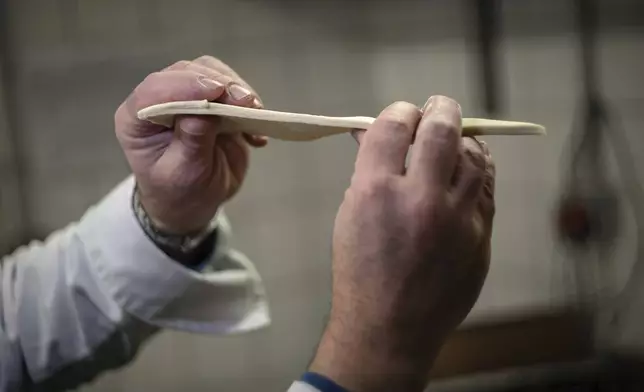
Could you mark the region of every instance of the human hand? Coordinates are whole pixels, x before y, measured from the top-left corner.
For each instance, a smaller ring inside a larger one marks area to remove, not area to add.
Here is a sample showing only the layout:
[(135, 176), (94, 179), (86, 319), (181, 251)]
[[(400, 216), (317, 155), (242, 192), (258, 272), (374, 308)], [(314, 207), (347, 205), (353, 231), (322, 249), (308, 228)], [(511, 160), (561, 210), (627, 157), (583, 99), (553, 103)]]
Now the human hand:
[(136, 179), (141, 204), (156, 227), (170, 234), (184, 235), (199, 231), (206, 227), (220, 206), (238, 191), (244, 179), (249, 163), (249, 146), (261, 147), (267, 144), (267, 138), (243, 134), (226, 134), (220, 129), (219, 118), (210, 116), (177, 116), (173, 129), (137, 119), (137, 111), (151, 105), (179, 100), (205, 100), (240, 106), (261, 108), (262, 104), (258, 96), (248, 84), (228, 66), (219, 60), (209, 56), (204, 56), (192, 61), (180, 61), (159, 72), (152, 73), (140, 84), (120, 106), (115, 114), (115, 132)]
[[(471, 138), (461, 138), (461, 113), (459, 105), (449, 98), (437, 96), (430, 98), (423, 111), (408, 103), (396, 103), (385, 109), (367, 131), (356, 136), (360, 144), (352, 180), (336, 218), (333, 240), (333, 291), (330, 318), (310, 370), (326, 376), (351, 391), (419, 391), (425, 388), (431, 365), (448, 334), (460, 324), (475, 303), (488, 271), (494, 206), (494, 166), (487, 148)], [(411, 144), (411, 157), (407, 169), (404, 163)]]

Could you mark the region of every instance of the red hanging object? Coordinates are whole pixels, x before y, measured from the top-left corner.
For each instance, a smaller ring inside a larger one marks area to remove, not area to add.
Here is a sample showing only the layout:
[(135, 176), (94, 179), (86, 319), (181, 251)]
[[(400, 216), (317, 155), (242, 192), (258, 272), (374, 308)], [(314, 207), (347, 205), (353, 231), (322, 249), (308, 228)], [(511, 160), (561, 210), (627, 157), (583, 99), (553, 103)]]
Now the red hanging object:
[(561, 237), (569, 241), (578, 245), (584, 245), (588, 243), (592, 237), (593, 231), (591, 213), (586, 204), (581, 199), (572, 197), (563, 200), (559, 208), (557, 220), (559, 233)]

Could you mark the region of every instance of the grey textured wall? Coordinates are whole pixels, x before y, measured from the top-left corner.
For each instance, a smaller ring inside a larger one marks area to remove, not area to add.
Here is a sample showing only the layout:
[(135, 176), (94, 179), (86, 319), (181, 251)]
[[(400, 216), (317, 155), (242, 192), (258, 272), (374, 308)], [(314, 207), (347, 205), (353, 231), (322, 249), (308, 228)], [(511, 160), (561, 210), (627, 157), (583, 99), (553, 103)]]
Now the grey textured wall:
[[(382, 107), (399, 98), (421, 105), (430, 94), (446, 94), (459, 100), (468, 116), (480, 114), (473, 50), (465, 38), (469, 22), (462, 1), (352, 1), (166, 0), (58, 1), (14, 0), (10, 2), (12, 36), (18, 52), (16, 58), (20, 132), (26, 146), (29, 194), (25, 201), (39, 230), (50, 231), (76, 218), (128, 173), (113, 134), (112, 114), (119, 103), (145, 74), (179, 60), (210, 53), (229, 63), (257, 88), (269, 108), (337, 115), (376, 115)], [(356, 147), (352, 139), (344, 136), (307, 144), (272, 142), (270, 147), (256, 152), (244, 190), (227, 208), (236, 233), (235, 244), (255, 261), (266, 281), (273, 309), (274, 325), (269, 329), (244, 337), (214, 338), (165, 332), (150, 344), (133, 367), (99, 380), (92, 391), (282, 390), (304, 369), (313, 352), (328, 307), (330, 237), (335, 212), (350, 177)], [(484, 317), (536, 306), (549, 306), (567, 301), (566, 259), (555, 248), (550, 219), (560, 183), (560, 158), (573, 118), (579, 92), (575, 37), (572, 33), (570, 2), (504, 1), (504, 29), (511, 34), (502, 45), (506, 118), (544, 123), (550, 132), (547, 138), (489, 138), (498, 167), (498, 208), (491, 275), (472, 317)], [(602, 69), (606, 91), (629, 132), (634, 152), (643, 142), (644, 63), (642, 30), (612, 26), (601, 35)], [(626, 234), (615, 257), (622, 282), (632, 260), (632, 238)], [(605, 2), (604, 16), (629, 16), (629, 1)], [(627, 346), (638, 340), (633, 327), (619, 335)], [(0, 149), (3, 158), (11, 153)]]

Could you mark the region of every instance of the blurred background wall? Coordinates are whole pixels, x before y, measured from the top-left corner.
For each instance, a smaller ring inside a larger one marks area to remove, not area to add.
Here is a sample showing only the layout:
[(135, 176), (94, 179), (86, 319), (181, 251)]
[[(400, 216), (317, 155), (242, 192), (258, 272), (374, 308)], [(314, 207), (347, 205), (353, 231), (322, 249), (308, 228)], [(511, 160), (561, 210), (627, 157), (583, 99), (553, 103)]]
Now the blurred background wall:
[[(460, 100), (466, 116), (484, 115), (479, 88), (476, 51), (470, 39), (472, 20), (465, 1), (356, 1), (164, 0), (58, 1), (7, 0), (3, 41), (12, 49), (2, 66), (11, 68), (11, 77), (0, 105), (0, 161), (2, 165), (2, 232), (5, 242), (15, 241), (26, 224), (33, 236), (41, 236), (74, 220), (129, 173), (113, 133), (112, 115), (117, 106), (145, 75), (179, 60), (210, 53), (228, 63), (256, 88), (269, 108), (333, 115), (376, 115), (383, 107), (397, 99), (422, 105), (430, 94), (444, 94)], [(227, 208), (236, 235), (234, 244), (254, 260), (265, 279), (275, 320), (271, 328), (248, 336), (217, 338), (165, 332), (145, 348), (134, 366), (101, 379), (92, 391), (283, 390), (306, 366), (316, 345), (329, 304), (330, 237), (335, 213), (351, 175), (356, 146), (348, 135), (302, 144), (272, 141), (268, 148), (255, 152), (244, 190)], [(501, 1), (504, 38), (499, 49), (503, 118), (543, 123), (550, 131), (546, 138), (488, 138), (498, 166), (496, 223), (491, 273), (471, 319), (561, 304), (570, 300), (566, 258), (557, 249), (551, 216), (560, 190), (562, 155), (579, 104), (580, 82), (575, 31), (570, 1)], [(641, 9), (635, 0), (602, 1), (601, 68), (604, 89), (627, 132), (638, 163), (643, 163), (644, 127), (644, 34)], [(633, 261), (632, 223), (627, 218), (613, 262), (618, 266), (618, 283), (624, 280)], [(639, 342), (637, 317), (631, 317), (616, 336), (627, 347)], [(644, 307), (644, 294), (630, 298), (637, 303)]]

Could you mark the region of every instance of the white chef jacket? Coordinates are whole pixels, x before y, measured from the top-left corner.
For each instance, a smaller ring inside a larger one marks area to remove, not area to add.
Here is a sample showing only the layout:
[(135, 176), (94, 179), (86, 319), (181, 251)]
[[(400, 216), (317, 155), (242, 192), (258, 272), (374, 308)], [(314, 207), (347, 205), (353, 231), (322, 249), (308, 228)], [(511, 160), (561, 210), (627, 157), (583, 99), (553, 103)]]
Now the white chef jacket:
[[(141, 344), (161, 327), (197, 333), (222, 334), (241, 333), (264, 327), (270, 323), (267, 300), (260, 276), (251, 262), (242, 254), (228, 247), (227, 242), (230, 235), (229, 223), (222, 213), (217, 218), (218, 242), (206, 268), (200, 272), (189, 269), (172, 260), (156, 247), (140, 227), (131, 206), (134, 181), (131, 176), (118, 186), (98, 204), (90, 209), (79, 221), (51, 235), (44, 243), (34, 242), (3, 258), (0, 264), (0, 392), (69, 390), (93, 379), (100, 373), (123, 366), (132, 360)], [(306, 384), (296, 382), (289, 391), (310, 391)]]

